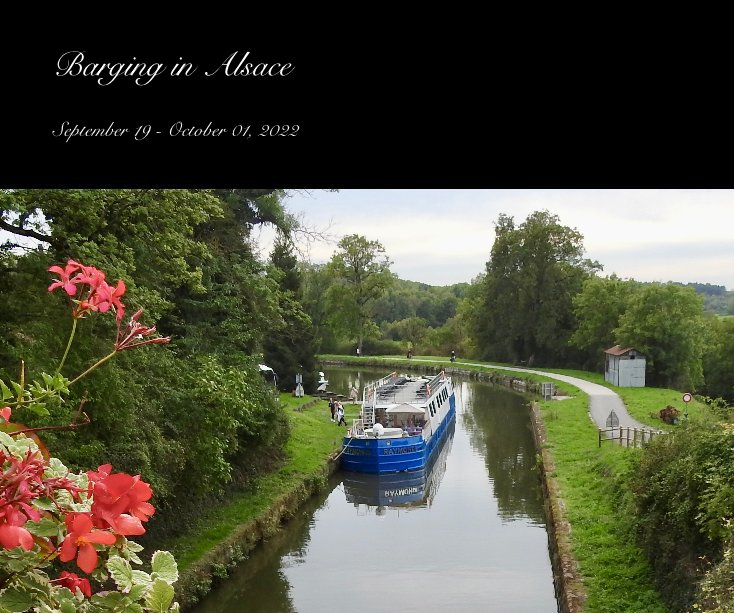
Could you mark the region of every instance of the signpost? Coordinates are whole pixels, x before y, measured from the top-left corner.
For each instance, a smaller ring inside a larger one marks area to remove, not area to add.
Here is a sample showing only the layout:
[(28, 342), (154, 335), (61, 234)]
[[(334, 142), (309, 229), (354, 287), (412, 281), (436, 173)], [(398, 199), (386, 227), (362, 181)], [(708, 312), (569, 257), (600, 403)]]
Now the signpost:
[(686, 402), (686, 409), (684, 413), (684, 419), (688, 420), (688, 416), (687, 405), (692, 399), (692, 395), (691, 394), (687, 392), (683, 394), (682, 399), (685, 404)]
[(302, 384), (302, 374), (298, 373), (295, 377), (296, 381), (296, 385), (295, 396), (298, 397), (302, 397), (304, 396), (304, 392)]

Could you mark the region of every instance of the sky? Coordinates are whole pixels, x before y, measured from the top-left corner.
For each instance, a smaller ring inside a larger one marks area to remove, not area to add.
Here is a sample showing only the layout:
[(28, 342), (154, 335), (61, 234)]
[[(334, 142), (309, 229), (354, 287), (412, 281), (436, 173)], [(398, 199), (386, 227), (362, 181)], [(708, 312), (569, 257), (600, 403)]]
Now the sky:
[[(494, 224), (500, 213), (512, 215), (517, 226), (533, 211), (546, 210), (559, 216), (561, 224), (577, 229), (582, 234), (587, 257), (603, 265), (602, 276), (613, 274), (642, 281), (669, 281), (711, 283), (734, 290), (734, 190), (412, 190), (346, 189), (333, 192), (314, 190), (290, 192), (285, 204), (291, 213), (302, 214), (306, 225), (320, 229), (331, 236), (331, 242), (302, 243), (314, 263), (327, 262), (333, 254), (339, 237), (355, 233), (380, 242), (392, 262), (391, 269), (399, 278), (434, 285), (446, 285), (470, 281), (485, 269), (494, 237)], [(270, 248), (271, 234), (264, 230), (259, 239), (265, 256)]]

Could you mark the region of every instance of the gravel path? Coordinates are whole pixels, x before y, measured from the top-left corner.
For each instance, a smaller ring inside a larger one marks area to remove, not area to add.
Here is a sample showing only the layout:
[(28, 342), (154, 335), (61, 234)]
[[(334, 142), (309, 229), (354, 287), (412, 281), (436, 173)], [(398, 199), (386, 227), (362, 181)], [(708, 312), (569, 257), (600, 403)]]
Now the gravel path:
[[(607, 419), (613, 410), (619, 420), (619, 427), (657, 430), (637, 421), (630, 416), (621, 398), (612, 390), (602, 385), (594, 383), (575, 377), (525, 368), (521, 368), (464, 362), (455, 362), (454, 365), (458, 366), (463, 365), (481, 367), (490, 367), (494, 369), (525, 373), (532, 373), (572, 384), (580, 389), (590, 397), (589, 413), (592, 420), (599, 428), (605, 428)], [(414, 358), (415, 361), (432, 361)]]

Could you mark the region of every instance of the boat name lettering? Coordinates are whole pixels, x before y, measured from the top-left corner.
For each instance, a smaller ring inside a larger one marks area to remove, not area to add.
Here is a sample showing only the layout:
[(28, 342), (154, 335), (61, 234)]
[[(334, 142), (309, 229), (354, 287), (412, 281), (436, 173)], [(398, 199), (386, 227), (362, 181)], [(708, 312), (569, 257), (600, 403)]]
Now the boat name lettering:
[(411, 446), (399, 447), (387, 448), (383, 449), (383, 455), (388, 455), (401, 454), (412, 453), (416, 452), (416, 446)]
[(419, 493), (420, 491), (418, 486), (414, 486), (412, 487), (404, 488), (393, 490), (385, 490), (384, 495), (387, 497), (402, 496)]
[(344, 454), (351, 455), (355, 455), (366, 456), (371, 454), (370, 450), (366, 449), (346, 447), (343, 451)]

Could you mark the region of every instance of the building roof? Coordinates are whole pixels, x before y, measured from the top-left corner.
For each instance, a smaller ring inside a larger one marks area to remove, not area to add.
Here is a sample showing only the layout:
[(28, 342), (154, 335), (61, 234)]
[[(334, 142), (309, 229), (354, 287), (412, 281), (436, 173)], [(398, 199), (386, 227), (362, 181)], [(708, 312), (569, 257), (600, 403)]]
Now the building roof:
[(616, 356), (621, 356), (626, 354), (631, 351), (638, 351), (633, 347), (629, 347), (623, 348), (619, 345), (615, 345), (615, 346), (609, 349), (605, 350), (604, 354), (608, 354)]

